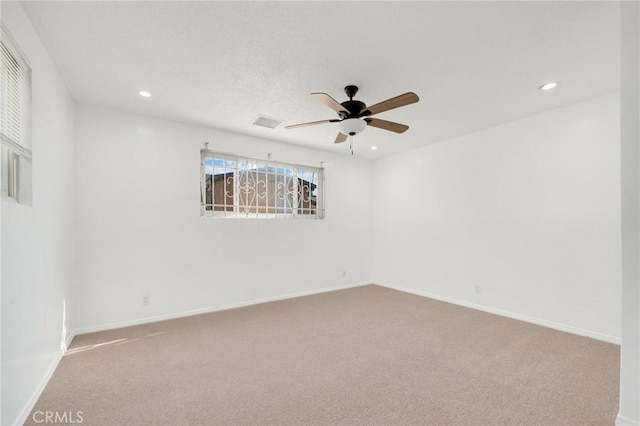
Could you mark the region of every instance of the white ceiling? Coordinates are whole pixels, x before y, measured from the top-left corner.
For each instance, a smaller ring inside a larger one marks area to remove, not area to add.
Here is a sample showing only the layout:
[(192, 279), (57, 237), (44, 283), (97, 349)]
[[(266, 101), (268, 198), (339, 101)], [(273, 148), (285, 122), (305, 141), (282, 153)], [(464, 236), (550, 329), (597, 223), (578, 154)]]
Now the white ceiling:
[[(337, 117), (334, 112), (308, 95), (312, 92), (327, 92), (340, 102), (347, 100), (342, 87), (353, 83), (361, 88), (356, 98), (370, 105), (411, 90), (420, 95), (420, 102), (376, 116), (411, 126), (402, 136), (371, 127), (354, 139), (357, 157), (377, 158), (457, 136), (589, 98), (619, 90), (619, 5), (614, 2), (171, 2), (22, 2), (59, 68), (73, 97), (79, 102), (116, 108), (348, 154), (348, 143), (334, 145), (337, 123), (289, 130), (284, 125)], [(273, 131), (249, 124), (259, 113), (286, 121)], [(538, 91), (538, 86), (553, 79), (559, 86), (551, 92)], [(136, 93), (143, 88), (154, 94), (147, 100)], [(377, 144), (379, 151), (368, 149)]]

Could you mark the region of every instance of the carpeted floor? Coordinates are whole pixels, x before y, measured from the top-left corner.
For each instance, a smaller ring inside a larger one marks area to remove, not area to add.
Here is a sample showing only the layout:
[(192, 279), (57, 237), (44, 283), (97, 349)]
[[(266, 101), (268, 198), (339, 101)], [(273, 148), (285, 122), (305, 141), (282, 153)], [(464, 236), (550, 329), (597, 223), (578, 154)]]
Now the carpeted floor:
[(79, 410), (83, 425), (396, 425), (613, 425), (618, 407), (619, 346), (605, 343), (373, 285), (76, 337), (34, 409), (27, 424), (39, 424), (44, 412), (55, 412), (77, 422)]

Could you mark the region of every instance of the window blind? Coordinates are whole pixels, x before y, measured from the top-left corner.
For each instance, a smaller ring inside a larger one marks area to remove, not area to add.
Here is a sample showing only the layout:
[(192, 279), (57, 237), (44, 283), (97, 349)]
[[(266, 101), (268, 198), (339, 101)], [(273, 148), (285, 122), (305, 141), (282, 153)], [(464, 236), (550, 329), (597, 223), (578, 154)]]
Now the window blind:
[(31, 69), (26, 59), (21, 53), (6, 30), (2, 27), (0, 42), (0, 135), (2, 146), (23, 157), (31, 159), (30, 142), (31, 89)]

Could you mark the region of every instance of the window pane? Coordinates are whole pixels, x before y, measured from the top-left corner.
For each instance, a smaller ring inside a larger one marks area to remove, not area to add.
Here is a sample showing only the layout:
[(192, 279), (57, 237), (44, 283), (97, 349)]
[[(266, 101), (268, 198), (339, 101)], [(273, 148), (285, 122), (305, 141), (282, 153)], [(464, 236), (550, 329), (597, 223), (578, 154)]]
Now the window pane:
[(317, 201), (315, 198), (315, 192), (317, 189), (317, 174), (308, 170), (298, 170), (298, 180), (299, 184), (298, 189), (299, 194), (298, 203), (298, 214), (305, 214), (307, 215), (316, 213), (316, 207)]
[(234, 198), (234, 182), (235, 162), (231, 160), (220, 158), (212, 158), (213, 168), (213, 203), (213, 211), (229, 212), (233, 212)]
[(209, 151), (203, 151), (203, 173), (202, 180), (204, 188), (203, 213), (208, 212), (211, 216), (268, 218), (304, 216), (322, 218), (318, 213), (318, 183), (319, 169), (307, 167), (290, 166), (268, 161), (213, 153)]

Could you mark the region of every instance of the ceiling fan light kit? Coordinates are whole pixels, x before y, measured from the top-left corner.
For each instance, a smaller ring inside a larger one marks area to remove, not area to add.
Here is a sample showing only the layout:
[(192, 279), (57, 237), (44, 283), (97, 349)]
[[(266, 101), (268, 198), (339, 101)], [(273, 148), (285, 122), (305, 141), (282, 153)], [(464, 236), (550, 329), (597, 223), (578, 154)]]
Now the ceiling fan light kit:
[(339, 126), (340, 130), (344, 135), (353, 136), (358, 134), (365, 130), (367, 123), (366, 121), (360, 118), (346, 118), (340, 122)]
[(339, 119), (332, 119), (296, 124), (284, 127), (290, 129), (320, 124), (338, 122), (340, 132), (335, 139), (335, 143), (341, 143), (346, 141), (348, 136), (352, 137), (360, 133), (370, 126), (397, 133), (403, 133), (408, 130), (409, 126), (402, 124), (370, 117), (376, 114), (418, 102), (419, 98), (415, 93), (409, 92), (386, 100), (369, 107), (365, 103), (352, 99), (358, 93), (358, 87), (353, 85), (348, 85), (343, 89), (350, 99), (341, 103), (338, 102), (326, 93), (312, 93), (311, 96), (332, 109), (338, 114)]

